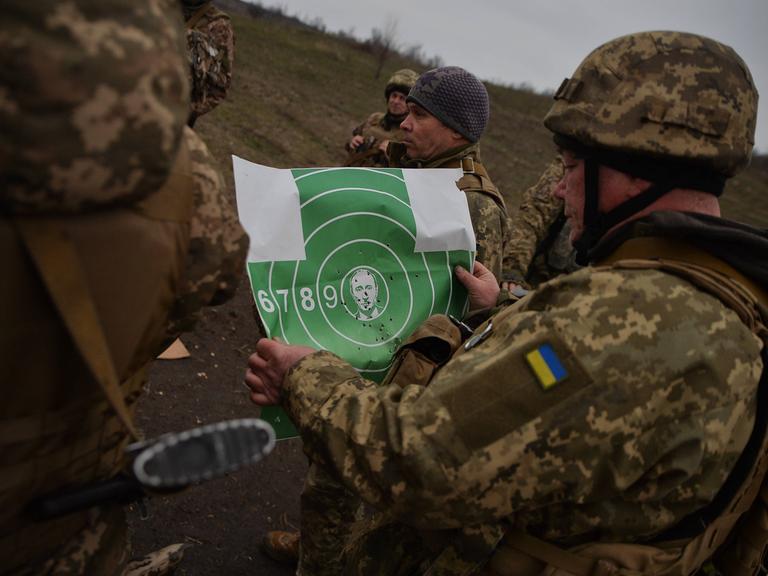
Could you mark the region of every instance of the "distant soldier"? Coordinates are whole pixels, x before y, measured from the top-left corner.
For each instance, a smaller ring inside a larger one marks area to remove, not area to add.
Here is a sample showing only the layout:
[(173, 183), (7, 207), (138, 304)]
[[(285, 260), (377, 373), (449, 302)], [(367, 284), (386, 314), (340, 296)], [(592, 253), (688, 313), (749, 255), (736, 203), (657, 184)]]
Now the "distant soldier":
[(352, 137), (345, 147), (349, 154), (345, 166), (377, 166), (384, 167), (388, 166), (387, 147), (390, 141), (399, 142), (402, 138), (402, 132), (399, 127), (409, 112), (406, 103), (406, 97), (418, 77), (417, 73), (409, 69), (401, 69), (394, 73), (385, 87), (385, 98), (387, 102), (387, 113), (376, 112), (370, 115), (367, 120), (354, 129)]
[(535, 286), (560, 274), (574, 271), (579, 267), (575, 262), (575, 252), (569, 240), (570, 227), (564, 213), (562, 200), (553, 194), (555, 188), (563, 176), (563, 168), (561, 158), (556, 158), (546, 168), (536, 183), (524, 192), (519, 209), (510, 216), (510, 239), (504, 258), (504, 269), (508, 280), (527, 287)]
[[(188, 129), (184, 132), (190, 148), (190, 166), (194, 187), (194, 201), (198, 208), (193, 214), (191, 225), (190, 257), (186, 261), (181, 283), (182, 288), (172, 311), (169, 333), (173, 335), (192, 329), (204, 306), (219, 304), (233, 296), (243, 270), (242, 264), (248, 250), (248, 238), (239, 222), (232, 195), (225, 188), (225, 182), (205, 143)], [(185, 20), (191, 91), (188, 125), (192, 128), (196, 119), (214, 108), (225, 98), (230, 85), (234, 58), (234, 34), (229, 16), (217, 9), (210, 0), (181, 0)]]
[(503, 197), (492, 181), (480, 157), (479, 141), (486, 128), (489, 116), (489, 99), (485, 86), (473, 75), (460, 67), (443, 67), (428, 71), (421, 75), (407, 97), (409, 114), (401, 125), (404, 135), (401, 143), (391, 143), (389, 151), (391, 166), (410, 168), (461, 168), (464, 173), (457, 186), (466, 194), (477, 243), (477, 259), (492, 271), (497, 278), (503, 278), (502, 261), (509, 238), (509, 222)]
[[(208, 298), (191, 297), (206, 304), (229, 283), (227, 272), (244, 265), (226, 246), (247, 241), (213, 209), (220, 202), (197, 190), (190, 157), (201, 157), (202, 142), (185, 125), (190, 109), (182, 23), (176, 6), (140, 0), (129, 2), (79, 0), (33, 3), (16, 0), (6, 4), (0, 39), (0, 172), (4, 176), (0, 201), (0, 259), (4, 264), (0, 288), (0, 370), (5, 384), (0, 422), (0, 467), (3, 486), (0, 495), (0, 574), (164, 575), (180, 559), (183, 545), (170, 546), (150, 557), (129, 564), (127, 525), (122, 507), (117, 502), (35, 523), (27, 512), (31, 502), (116, 476), (126, 466), (125, 445), (138, 435), (131, 418), (146, 381), (150, 362), (173, 337), (167, 323), (179, 323), (193, 308), (183, 305), (172, 311), (176, 298), (190, 298), (190, 291), (213, 285)], [(206, 252), (210, 237), (226, 247), (212, 256)], [(196, 269), (206, 277), (201, 282), (192, 275)]]
[(182, 8), (186, 24), (188, 51), (190, 62), (191, 88), (191, 107), (188, 123), (192, 128), (197, 118), (208, 112), (224, 100), (230, 87), (234, 62), (235, 41), (234, 33), (229, 16), (215, 7), (211, 0), (181, 0)]

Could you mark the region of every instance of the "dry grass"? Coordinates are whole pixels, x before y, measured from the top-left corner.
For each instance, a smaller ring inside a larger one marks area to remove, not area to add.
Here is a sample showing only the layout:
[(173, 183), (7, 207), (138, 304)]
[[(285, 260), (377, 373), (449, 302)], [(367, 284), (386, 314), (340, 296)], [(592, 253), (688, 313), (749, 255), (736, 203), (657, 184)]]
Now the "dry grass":
[[(197, 127), (221, 165), (230, 187), (232, 183), (230, 154), (235, 154), (252, 161), (277, 167), (320, 166), (339, 165), (345, 157), (343, 146), (354, 126), (374, 111), (384, 109), (383, 86), (386, 78), (396, 69), (410, 67), (420, 70), (417, 63), (398, 58), (387, 63), (380, 80), (374, 80), (375, 58), (357, 43), (273, 18), (254, 18), (232, 14), (236, 37), (235, 77), (228, 99), (212, 112), (198, 121)], [(492, 177), (504, 194), (511, 210), (517, 206), (521, 193), (534, 182), (554, 153), (551, 138), (541, 122), (550, 104), (550, 97), (522, 90), (490, 84), (491, 122), (482, 143), (482, 154)], [(724, 216), (768, 228), (768, 156), (755, 158), (751, 168), (731, 182), (722, 203)]]

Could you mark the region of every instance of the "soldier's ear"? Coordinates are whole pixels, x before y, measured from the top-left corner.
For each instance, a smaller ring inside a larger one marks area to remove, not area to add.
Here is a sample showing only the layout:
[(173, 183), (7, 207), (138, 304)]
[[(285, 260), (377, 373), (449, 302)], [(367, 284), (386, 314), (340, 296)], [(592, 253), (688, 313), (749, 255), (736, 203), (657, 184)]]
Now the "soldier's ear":
[(455, 144), (457, 145), (462, 144), (466, 142), (470, 142), (466, 139), (466, 137), (459, 133), (453, 130), (451, 130), (451, 139), (454, 140)]

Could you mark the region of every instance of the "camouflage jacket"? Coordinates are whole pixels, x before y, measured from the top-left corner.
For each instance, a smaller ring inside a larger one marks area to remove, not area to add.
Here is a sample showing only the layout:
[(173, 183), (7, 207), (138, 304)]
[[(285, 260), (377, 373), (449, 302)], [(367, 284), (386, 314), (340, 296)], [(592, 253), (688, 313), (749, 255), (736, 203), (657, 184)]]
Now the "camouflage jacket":
[[(300, 430), (307, 454), (370, 503), (421, 535), (462, 530), (462, 536), (482, 534), (489, 550), (509, 526), (567, 545), (593, 540), (636, 541), (654, 536), (712, 500), (742, 450), (751, 431), (755, 410), (756, 388), (762, 372), (761, 341), (724, 303), (678, 276), (652, 269), (638, 270), (616, 267), (590, 267), (552, 280), (516, 304), (503, 309), (478, 329), (491, 327), (486, 338), (467, 351), (462, 347), (427, 386), (377, 387), (333, 354), (323, 351), (305, 357), (289, 373), (284, 384), (284, 405)], [(768, 287), (768, 235), (718, 218), (694, 217), (680, 213), (660, 213), (639, 221), (612, 242), (598, 247), (595, 257), (604, 259), (623, 241), (636, 236), (661, 236), (674, 244), (681, 233), (698, 249), (724, 260), (764, 289)], [(738, 260), (747, 253), (754, 261)]]
[(225, 99), (231, 83), (234, 60), (235, 40), (230, 18), (228, 15), (214, 7), (212, 3), (206, 3), (187, 20), (187, 38), (191, 84), (191, 97), (190, 120), (193, 124), (194, 119), (207, 113)]
[(575, 252), (568, 237), (570, 229), (563, 212), (563, 201), (551, 193), (564, 174), (561, 160), (557, 158), (549, 164), (536, 183), (524, 192), (519, 209), (510, 216), (510, 240), (504, 256), (504, 268), (515, 282), (537, 285), (560, 274), (574, 271), (578, 268), (574, 260)]
[(389, 163), (387, 153), (380, 151), (379, 147), (384, 141), (398, 142), (402, 141), (402, 132), (399, 127), (403, 117), (394, 118), (387, 113), (377, 112), (372, 114), (362, 123), (355, 128), (352, 133), (353, 136), (362, 135), (365, 141), (356, 149), (351, 148), (348, 141), (345, 145), (348, 155), (345, 166), (387, 167)]
[(203, 140), (190, 127), (184, 127), (183, 137), (190, 153), (190, 168), (194, 203), (190, 223), (190, 243), (180, 287), (169, 315), (167, 340), (171, 341), (183, 332), (192, 330), (204, 307), (223, 303), (233, 297), (244, 268), (250, 238), (241, 225), (233, 202), (215, 162)]
[(443, 155), (426, 161), (410, 159), (405, 154), (406, 150), (404, 144), (394, 143), (389, 146), (390, 165), (405, 168), (463, 168), (465, 173), (463, 178), (457, 183), (458, 187), (466, 193), (470, 215), (477, 243), (477, 253), (476, 258), (493, 272), (497, 279), (504, 279), (506, 275), (502, 265), (504, 255), (509, 243), (509, 221), (503, 197), (490, 179), (482, 163), (479, 153), (479, 144), (474, 144), (449, 151)]

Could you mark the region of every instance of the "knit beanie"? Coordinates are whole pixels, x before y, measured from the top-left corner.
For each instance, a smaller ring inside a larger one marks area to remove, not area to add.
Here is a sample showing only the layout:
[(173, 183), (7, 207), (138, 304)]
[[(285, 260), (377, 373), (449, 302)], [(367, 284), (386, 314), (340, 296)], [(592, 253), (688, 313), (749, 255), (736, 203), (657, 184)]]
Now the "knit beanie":
[(449, 66), (426, 71), (420, 76), (406, 98), (407, 102), (412, 102), (419, 105), (441, 121), (445, 125), (463, 136), (472, 142), (478, 141), (485, 129), (489, 118), (489, 98), (485, 87), (474, 75), (459, 67)]

